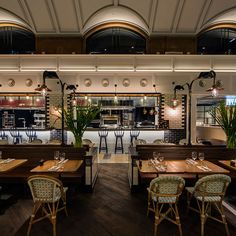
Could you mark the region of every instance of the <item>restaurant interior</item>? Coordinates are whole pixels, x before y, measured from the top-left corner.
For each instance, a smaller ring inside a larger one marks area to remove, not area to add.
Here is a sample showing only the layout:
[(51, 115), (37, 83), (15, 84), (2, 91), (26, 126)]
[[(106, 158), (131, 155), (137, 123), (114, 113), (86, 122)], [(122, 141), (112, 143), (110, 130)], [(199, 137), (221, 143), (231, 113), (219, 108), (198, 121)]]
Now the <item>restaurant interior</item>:
[(213, 0), (149, 0), (143, 1), (125, 0), (68, 0), (46, 0), (42, 1), (24, 0), (0, 0), (0, 236), (18, 235), (75, 235), (98, 236), (201, 235), (236, 235), (236, 38), (236, 2), (232, 0), (225, 1)]

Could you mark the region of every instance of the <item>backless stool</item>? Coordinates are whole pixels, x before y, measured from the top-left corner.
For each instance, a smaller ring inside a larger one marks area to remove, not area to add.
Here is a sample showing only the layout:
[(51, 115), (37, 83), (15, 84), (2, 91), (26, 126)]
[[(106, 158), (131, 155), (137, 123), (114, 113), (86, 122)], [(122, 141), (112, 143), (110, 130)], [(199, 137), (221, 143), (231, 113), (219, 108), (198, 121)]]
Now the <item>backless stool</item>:
[(133, 142), (135, 139), (136, 141), (138, 137), (140, 133), (140, 131), (139, 130), (132, 129), (130, 132), (130, 145), (133, 146)]
[(32, 128), (28, 128), (25, 132), (28, 137), (28, 141), (31, 142), (36, 139), (37, 139), (36, 131)]
[(21, 136), (19, 130), (15, 129), (17, 128), (12, 128), (10, 131), (10, 133), (13, 139), (13, 144), (22, 143), (22, 134)]
[[(115, 136), (116, 138), (115, 149), (115, 153), (120, 150), (121, 150), (123, 154), (124, 151), (123, 146), (123, 139), (124, 131), (122, 129), (118, 129), (114, 131)], [(118, 145), (119, 143), (120, 141), (120, 145)]]
[(108, 153), (108, 149), (107, 142), (108, 131), (106, 129), (102, 129), (98, 131), (98, 133), (100, 138), (99, 151), (100, 154), (101, 150), (105, 150), (106, 152), (107, 153)]

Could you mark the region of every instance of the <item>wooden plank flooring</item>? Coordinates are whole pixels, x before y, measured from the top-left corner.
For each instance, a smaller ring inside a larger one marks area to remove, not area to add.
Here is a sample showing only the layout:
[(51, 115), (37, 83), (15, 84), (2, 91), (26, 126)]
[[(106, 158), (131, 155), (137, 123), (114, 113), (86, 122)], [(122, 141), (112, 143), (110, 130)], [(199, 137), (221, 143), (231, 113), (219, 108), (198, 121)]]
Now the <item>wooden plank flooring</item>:
[[(85, 236), (146, 236), (153, 235), (153, 215), (146, 217), (147, 194), (145, 190), (138, 193), (130, 193), (127, 176), (127, 164), (100, 164), (101, 167), (95, 189), (93, 193), (84, 193), (81, 191), (75, 193), (68, 198), (68, 211), (69, 215), (67, 218), (62, 211), (58, 215), (57, 230), (57, 236), (71, 235), (72, 236), (78, 235)], [(22, 199), (8, 209), (5, 214), (0, 216), (0, 236), (7, 236), (15, 235), (20, 236), (26, 235), (28, 225), (28, 221), (31, 211), (32, 205), (32, 201)], [(200, 220), (199, 215), (191, 212), (187, 216), (185, 202), (180, 203), (181, 220), (183, 227), (183, 234), (187, 236), (189, 235), (194, 236), (200, 235)], [(52, 235), (52, 227), (48, 220), (33, 225), (31, 236), (43, 236)], [(224, 226), (209, 220), (207, 224), (205, 235), (210, 236), (225, 235)], [(179, 235), (176, 226), (163, 220), (159, 228), (159, 235), (170, 236)], [(236, 235), (236, 228), (229, 224), (231, 235)]]

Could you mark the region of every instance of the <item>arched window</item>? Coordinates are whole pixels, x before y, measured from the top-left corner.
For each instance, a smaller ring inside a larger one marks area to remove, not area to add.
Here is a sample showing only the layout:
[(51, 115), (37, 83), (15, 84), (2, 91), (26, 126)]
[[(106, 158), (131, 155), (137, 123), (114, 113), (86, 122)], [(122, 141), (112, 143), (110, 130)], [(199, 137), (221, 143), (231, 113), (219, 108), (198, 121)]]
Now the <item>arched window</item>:
[(35, 35), (30, 31), (22, 27), (17, 26), (8, 24), (10, 25), (0, 25), (0, 53), (3, 54), (24, 54), (33, 53), (35, 50)]
[(236, 30), (232, 28), (216, 28), (200, 34), (197, 39), (197, 52), (200, 54), (236, 54)]
[(108, 28), (97, 31), (88, 37), (86, 41), (86, 53), (103, 54), (142, 54), (146, 52), (146, 38), (137, 32), (136, 32), (132, 30), (119, 27), (111, 27), (113, 28)]

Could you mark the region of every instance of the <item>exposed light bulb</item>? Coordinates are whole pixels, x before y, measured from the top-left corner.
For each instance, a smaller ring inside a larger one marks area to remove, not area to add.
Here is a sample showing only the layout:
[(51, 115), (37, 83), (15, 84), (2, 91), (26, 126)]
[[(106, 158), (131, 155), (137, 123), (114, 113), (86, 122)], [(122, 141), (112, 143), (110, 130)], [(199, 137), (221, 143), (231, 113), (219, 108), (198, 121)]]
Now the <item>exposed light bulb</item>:
[(44, 96), (44, 98), (47, 94), (47, 90), (43, 88), (41, 92), (42, 96)]
[(175, 108), (178, 106), (178, 100), (175, 98), (173, 98), (172, 101), (172, 107)]
[(219, 93), (218, 89), (214, 88), (212, 90), (212, 95), (213, 97), (217, 97)]
[(29, 96), (27, 94), (26, 99), (29, 100)]
[(72, 102), (73, 105), (76, 105), (77, 102), (76, 99), (73, 99)]
[(114, 97), (114, 103), (118, 103), (118, 98), (116, 94)]

